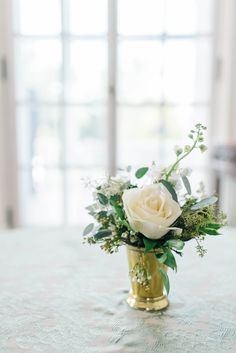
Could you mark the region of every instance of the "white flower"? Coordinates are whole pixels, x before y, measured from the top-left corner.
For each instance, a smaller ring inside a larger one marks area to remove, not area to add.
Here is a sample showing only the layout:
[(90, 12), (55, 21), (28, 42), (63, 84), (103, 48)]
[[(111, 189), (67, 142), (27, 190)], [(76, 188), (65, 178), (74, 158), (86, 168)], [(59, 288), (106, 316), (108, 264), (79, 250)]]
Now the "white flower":
[(124, 209), (129, 222), (134, 231), (139, 232), (151, 239), (158, 239), (162, 237), (171, 229), (170, 226), (181, 214), (181, 210), (178, 203), (174, 201), (171, 195), (164, 185), (160, 183), (146, 186), (140, 189), (136, 188), (125, 190), (122, 197), (124, 205)]

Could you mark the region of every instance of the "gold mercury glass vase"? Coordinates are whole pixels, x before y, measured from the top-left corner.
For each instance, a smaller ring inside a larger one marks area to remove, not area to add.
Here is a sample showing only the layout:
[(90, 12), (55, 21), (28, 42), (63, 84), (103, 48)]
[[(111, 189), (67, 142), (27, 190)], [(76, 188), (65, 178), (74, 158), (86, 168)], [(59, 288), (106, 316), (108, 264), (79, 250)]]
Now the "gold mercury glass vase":
[(133, 247), (127, 245), (127, 250), (129, 270), (131, 274), (133, 270), (136, 264), (141, 262), (145, 267), (150, 275), (149, 287), (145, 287), (133, 279), (131, 275), (131, 287), (127, 301), (130, 307), (137, 309), (141, 309), (149, 311), (155, 310), (161, 310), (167, 307), (169, 303), (167, 298), (164, 292), (164, 286), (160, 271), (158, 270), (161, 268), (167, 271), (167, 267), (158, 261), (155, 255), (159, 250), (153, 250), (144, 255), (144, 249)]

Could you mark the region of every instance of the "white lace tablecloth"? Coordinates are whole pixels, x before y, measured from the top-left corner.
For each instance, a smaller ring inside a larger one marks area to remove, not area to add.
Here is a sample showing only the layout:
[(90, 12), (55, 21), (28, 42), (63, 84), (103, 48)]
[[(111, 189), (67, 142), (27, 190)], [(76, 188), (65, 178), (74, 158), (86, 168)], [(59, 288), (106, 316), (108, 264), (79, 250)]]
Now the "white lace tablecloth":
[(129, 280), (127, 274), (127, 263), (125, 249), (114, 255), (103, 254), (98, 247), (82, 245), (79, 229), (69, 230), (23, 230), (0, 232), (0, 353), (145, 353), (159, 352), (163, 353), (194, 352), (199, 353), (236, 352), (236, 229), (225, 229), (224, 235), (207, 241), (208, 253), (203, 260), (196, 255), (193, 244), (186, 244), (184, 258), (178, 258), (179, 268), (177, 274), (170, 274), (171, 284), (170, 305), (166, 311), (153, 313), (138, 311), (129, 308), (125, 301), (129, 286)]

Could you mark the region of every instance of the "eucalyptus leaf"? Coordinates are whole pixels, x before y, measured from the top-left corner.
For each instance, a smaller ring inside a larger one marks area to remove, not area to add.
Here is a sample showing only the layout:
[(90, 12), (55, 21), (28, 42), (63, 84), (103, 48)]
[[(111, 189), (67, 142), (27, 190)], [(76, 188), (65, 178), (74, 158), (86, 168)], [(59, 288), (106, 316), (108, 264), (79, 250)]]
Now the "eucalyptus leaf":
[(107, 237), (108, 237), (113, 233), (109, 230), (104, 229), (106, 230), (101, 230), (97, 232), (94, 236), (95, 239), (97, 240)]
[(188, 192), (189, 195), (191, 195), (191, 187), (190, 183), (188, 179), (184, 174), (182, 177), (182, 180), (187, 192)]
[(102, 193), (98, 193), (97, 195), (99, 202), (103, 205), (107, 205), (108, 203), (108, 198), (103, 194)]
[(141, 168), (140, 168), (137, 170), (135, 174), (136, 178), (138, 178), (138, 179), (143, 177), (147, 172), (149, 168), (147, 167), (143, 167)]
[(206, 198), (198, 202), (194, 205), (191, 208), (191, 210), (195, 211), (196, 210), (203, 208), (216, 203), (218, 199), (217, 197), (213, 196)]
[(159, 270), (161, 274), (163, 282), (167, 295), (169, 294), (170, 288), (170, 284), (168, 276), (166, 272), (166, 271), (161, 268), (159, 268)]
[(94, 225), (95, 224), (91, 223), (89, 224), (85, 227), (85, 228), (83, 232), (83, 236), (85, 236), (89, 234), (90, 234), (94, 227)]
[(160, 182), (161, 183), (165, 186), (172, 196), (173, 200), (177, 202), (178, 202), (178, 198), (175, 190), (171, 183), (163, 179), (161, 179)]
[(171, 248), (173, 248), (177, 250), (181, 250), (183, 249), (185, 244), (182, 240), (178, 239), (171, 239), (169, 240), (164, 244)]
[(101, 211), (96, 214), (100, 217), (103, 218), (107, 217), (108, 214), (107, 211)]

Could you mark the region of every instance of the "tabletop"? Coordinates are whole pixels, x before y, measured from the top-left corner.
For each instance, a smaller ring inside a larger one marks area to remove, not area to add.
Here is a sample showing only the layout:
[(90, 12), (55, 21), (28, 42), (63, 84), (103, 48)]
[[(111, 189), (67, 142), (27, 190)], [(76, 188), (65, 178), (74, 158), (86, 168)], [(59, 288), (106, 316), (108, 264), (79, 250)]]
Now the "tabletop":
[(38, 229), (0, 231), (0, 353), (144, 353), (161, 352), (170, 353), (187, 352), (206, 353), (225, 352), (236, 353), (236, 229), (226, 228), (221, 236), (208, 238), (206, 244), (208, 251), (204, 258), (199, 258), (194, 249), (195, 244), (190, 242), (186, 244), (183, 257), (178, 259), (178, 273), (170, 273), (171, 291), (169, 296), (170, 304), (166, 311), (150, 313), (129, 308), (126, 302), (129, 286), (126, 252), (124, 247), (115, 255), (104, 254), (97, 246), (82, 245), (80, 229), (58, 229), (52, 230)]

